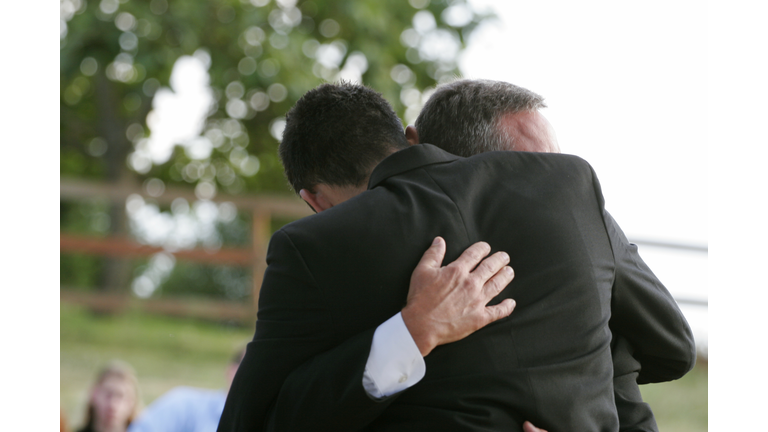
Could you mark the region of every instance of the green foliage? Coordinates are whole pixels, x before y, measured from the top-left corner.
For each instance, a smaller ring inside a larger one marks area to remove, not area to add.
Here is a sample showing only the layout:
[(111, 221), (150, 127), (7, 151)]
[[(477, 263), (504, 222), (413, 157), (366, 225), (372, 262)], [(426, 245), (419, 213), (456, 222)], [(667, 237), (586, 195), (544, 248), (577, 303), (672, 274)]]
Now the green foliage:
[[(61, 0), (62, 33), (60, 55), (60, 170), (62, 177), (76, 177), (117, 184), (149, 184), (150, 179), (162, 179), (162, 185), (177, 184), (203, 187), (232, 194), (268, 192), (290, 193), (276, 152), (283, 116), (300, 96), (323, 82), (351, 76), (381, 92), (406, 121), (417, 113), (424, 91), (456, 73), (456, 57), (470, 31), (485, 17), (467, 10), (463, 20), (443, 19), (447, 10), (467, 5), (465, 0), (303, 0)], [(157, 95), (180, 94), (178, 83), (171, 80), (176, 62), (191, 56), (207, 68), (212, 104), (197, 136), (211, 152), (195, 153), (188, 142), (176, 142), (167, 160), (149, 151), (156, 137)], [(165, 295), (182, 291), (205, 296), (239, 298), (250, 290), (249, 271), (177, 263), (174, 271), (164, 279), (157, 293)], [(131, 221), (127, 221), (122, 203), (62, 203), (61, 231), (93, 235), (130, 236)], [(62, 285), (102, 284), (118, 287), (131, 283), (124, 278), (130, 271), (105, 260), (76, 255), (62, 256)], [(246, 246), (250, 243), (249, 225), (238, 222), (217, 227), (223, 246)], [(440, 36), (450, 42), (441, 49), (429, 49), (425, 41)], [(273, 229), (289, 221), (274, 220)], [(132, 271), (137, 278), (145, 266)]]
[(60, 285), (67, 288), (84, 289), (86, 290), (93, 287), (98, 286), (101, 277), (104, 270), (104, 266), (101, 258), (90, 255), (74, 254), (60, 254)]
[(102, 200), (86, 200), (88, 201), (70, 202), (60, 201), (60, 227), (66, 227), (66, 232), (99, 236), (107, 232), (110, 227), (109, 207), (108, 203)]
[[(146, 117), (152, 108), (152, 98), (159, 87), (168, 87), (173, 67), (179, 57), (194, 55), (209, 63), (210, 84), (216, 101), (209, 114), (204, 130), (230, 130), (209, 157), (193, 161), (178, 148), (168, 161), (151, 166), (130, 164), (141, 178), (156, 177), (168, 183), (194, 183), (207, 180), (230, 192), (288, 191), (275, 151), (278, 143), (270, 129), (303, 93), (323, 82), (338, 79), (339, 71), (356, 65), (364, 55), (362, 81), (383, 93), (403, 117), (406, 113), (407, 103), (414, 105), (414, 92), (403, 98), (404, 91), (423, 90), (456, 73), (455, 56), (443, 58), (419, 48), (420, 35), (411, 28), (415, 13), (431, 14), (442, 35), (453, 39), (460, 49), (469, 33), (485, 16), (474, 15), (452, 27), (442, 17), (447, 7), (465, 4), (464, 0), (445, 0), (404, 2), (400, 0), (275, 0), (169, 0), (134, 1), (122, 0), (62, 0), (62, 20), (66, 25), (61, 41), (61, 175), (113, 179), (125, 168), (129, 156), (139, 150), (149, 133)], [(261, 163), (257, 173), (241, 169), (242, 157), (232, 155), (241, 148)], [(218, 176), (182, 175), (194, 161), (199, 172), (210, 166), (217, 168)], [(319, 51), (333, 51), (330, 60), (319, 61)]]
[(181, 295), (215, 298), (224, 298), (237, 301), (250, 298), (252, 289), (252, 279), (250, 269), (240, 267), (203, 265), (195, 263), (178, 262), (174, 267), (167, 281), (161, 285), (158, 295), (163, 296)]
[(250, 229), (251, 221), (251, 215), (247, 213), (238, 213), (237, 217), (230, 222), (226, 223), (219, 222), (217, 225), (217, 231), (221, 238), (223, 246), (232, 247), (248, 247), (251, 245), (252, 241)]

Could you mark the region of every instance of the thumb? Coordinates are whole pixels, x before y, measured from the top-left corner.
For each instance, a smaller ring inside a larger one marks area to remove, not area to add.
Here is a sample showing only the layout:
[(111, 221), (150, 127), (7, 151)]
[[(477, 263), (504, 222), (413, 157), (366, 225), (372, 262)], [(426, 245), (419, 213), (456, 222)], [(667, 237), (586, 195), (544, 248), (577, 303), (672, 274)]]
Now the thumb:
[(547, 432), (546, 430), (535, 427), (533, 424), (528, 421), (526, 421), (523, 426), (523, 431), (526, 432)]
[(444, 240), (438, 236), (434, 240), (431, 246), (424, 253), (417, 267), (423, 267), (440, 268), (442, 265), (446, 250), (446, 245)]

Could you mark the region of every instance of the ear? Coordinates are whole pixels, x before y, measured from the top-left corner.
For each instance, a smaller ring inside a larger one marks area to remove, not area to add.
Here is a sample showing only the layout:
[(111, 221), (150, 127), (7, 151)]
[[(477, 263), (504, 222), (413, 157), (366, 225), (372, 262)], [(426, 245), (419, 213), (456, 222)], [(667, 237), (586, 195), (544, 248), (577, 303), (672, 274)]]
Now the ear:
[(405, 134), (407, 141), (411, 144), (409, 145), (414, 145), (419, 144), (419, 141), (418, 132), (414, 126), (410, 125), (406, 127)]
[(301, 189), (299, 195), (318, 213), (328, 209), (333, 206), (321, 192), (315, 193), (310, 192), (305, 189)]

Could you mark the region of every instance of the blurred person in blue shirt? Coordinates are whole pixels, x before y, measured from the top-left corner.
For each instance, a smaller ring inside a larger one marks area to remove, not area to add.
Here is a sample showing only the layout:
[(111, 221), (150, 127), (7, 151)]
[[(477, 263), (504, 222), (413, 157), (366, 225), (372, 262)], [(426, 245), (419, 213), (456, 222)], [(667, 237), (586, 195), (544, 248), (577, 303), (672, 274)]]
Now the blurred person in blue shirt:
[(212, 432), (216, 431), (226, 400), (228, 388), (231, 383), (245, 353), (243, 348), (233, 357), (227, 368), (227, 388), (215, 390), (181, 386), (172, 389), (151, 403), (129, 427), (128, 432)]

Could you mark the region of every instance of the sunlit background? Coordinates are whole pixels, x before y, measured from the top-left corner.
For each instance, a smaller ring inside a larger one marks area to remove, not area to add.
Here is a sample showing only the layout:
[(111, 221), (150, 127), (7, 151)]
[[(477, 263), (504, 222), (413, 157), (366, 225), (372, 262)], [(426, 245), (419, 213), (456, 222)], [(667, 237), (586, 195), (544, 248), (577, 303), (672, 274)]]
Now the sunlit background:
[(641, 254), (679, 302), (693, 329), (700, 354), (706, 357), (708, 342), (707, 310), (708, 303), (707, 280), (707, 155), (704, 146), (707, 141), (707, 62), (706, 3), (691, 1), (650, 1), (639, 5), (597, 0), (582, 2), (502, 2), (474, 0), (470, 3), (478, 10), (494, 10), (499, 18), (485, 21), (472, 35), (459, 63), (466, 77), (503, 80), (524, 86), (545, 96), (549, 107), (544, 113), (556, 130), (562, 151), (583, 157), (594, 167), (600, 179), (607, 207), (630, 239), (639, 244)]
[(706, 141), (707, 137), (707, 15), (704, 5), (691, 1), (620, 4), (606, 1), (564, 2), (413, 0), (408, 1), (234, 0), (183, 2), (171, 0), (60, 0), (60, 373), (60, 406), (71, 427), (81, 425), (89, 389), (98, 368), (113, 357), (129, 361), (136, 368), (146, 404), (177, 384), (214, 388), (223, 386), (223, 366), (231, 353), (251, 337), (265, 248), (272, 231), (310, 212), (308, 207), (289, 193), (276, 153), (287, 109), (305, 92), (323, 82), (341, 78), (366, 83), (384, 94), (407, 125), (413, 122), (434, 86), (461, 76), (509, 81), (544, 95), (549, 107), (543, 112), (555, 128), (562, 152), (580, 155), (592, 164), (600, 178), (607, 207), (679, 303), (694, 330), (700, 365), (681, 382), (642, 386), (665, 431), (707, 430), (708, 324)]

